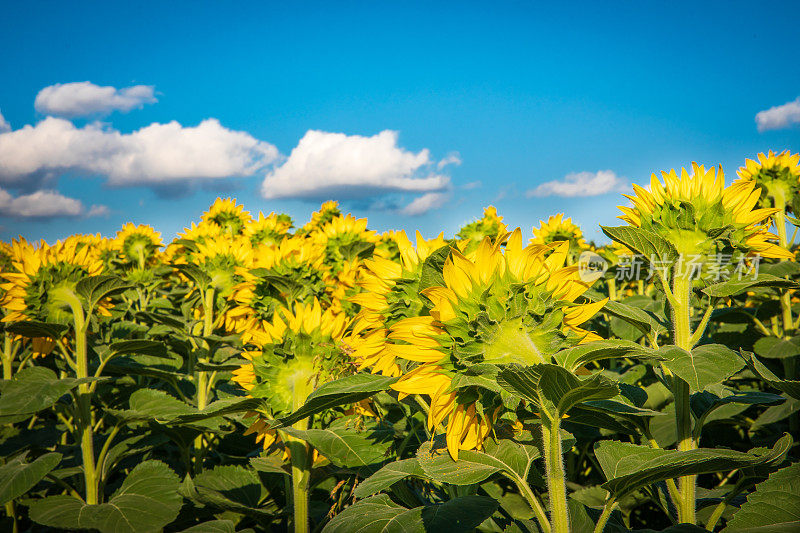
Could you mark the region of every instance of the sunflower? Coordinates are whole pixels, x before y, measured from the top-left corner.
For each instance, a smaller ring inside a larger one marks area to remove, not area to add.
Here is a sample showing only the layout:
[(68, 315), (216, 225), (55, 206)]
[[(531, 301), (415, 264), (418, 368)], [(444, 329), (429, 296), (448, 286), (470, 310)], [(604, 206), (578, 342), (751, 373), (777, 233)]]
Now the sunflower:
[(774, 207), (782, 210), (788, 207), (791, 211), (791, 200), (800, 193), (800, 153), (792, 155), (788, 149), (776, 155), (771, 149), (768, 154), (758, 153), (758, 162), (750, 159), (746, 159), (746, 165), (737, 171), (741, 181), (752, 181), (761, 188), (761, 205), (765, 207)]
[(311, 214), (311, 220), (298, 231), (299, 234), (308, 234), (323, 227), (333, 219), (342, 215), (338, 202), (332, 200), (322, 203), (319, 210)]
[(594, 303), (575, 303), (590, 286), (581, 280), (578, 266), (565, 266), (569, 246), (567, 242), (523, 247), (521, 233), (518, 228), (511, 235), (503, 252), (504, 237), (494, 240), (486, 236), (471, 259), (454, 249), (443, 265), (443, 285), (426, 288), (422, 292), (433, 304), (430, 314), (402, 319), (392, 326), (387, 337), (392, 345), (390, 349), (406, 369), (392, 388), (404, 395), (421, 394), (431, 397), (427, 424), (433, 431), (446, 419), (446, 439), (449, 452), (455, 460), (460, 450), (480, 448), (504, 406), (499, 391), (475, 384), (468, 376), (478, 370), (491, 373), (498, 365), (516, 363), (527, 365), (550, 362), (553, 355), (561, 349), (598, 339), (596, 335), (579, 327), (603, 307), (605, 300)]
[(255, 246), (259, 244), (276, 245), (280, 243), (288, 233), (293, 226), (292, 220), (288, 215), (271, 213), (265, 217), (263, 213), (259, 212), (258, 219), (254, 220), (247, 224), (244, 231), (245, 235), (249, 238), (252, 245)]
[(11, 245), (3, 241), (0, 241), (0, 272), (4, 272), (12, 268), (13, 256), (13, 250)]
[(403, 230), (395, 234), (399, 256), (397, 261), (376, 257), (364, 261), (364, 272), (358, 283), (364, 292), (351, 297), (350, 301), (360, 306), (361, 310), (355, 317), (353, 332), (345, 341), (354, 350), (351, 356), (358, 361), (359, 369), (368, 368), (373, 372), (391, 376), (400, 376), (400, 367), (396, 364), (392, 346), (388, 341), (392, 327), (402, 319), (419, 316), (427, 303), (419, 296), (420, 282), (423, 263), (432, 253), (447, 245), (442, 233), (434, 239), (426, 240), (417, 231), (415, 248)]
[(556, 215), (550, 216), (547, 222), (540, 220), (540, 226), (532, 229), (534, 237), (530, 240), (530, 244), (550, 244), (555, 242), (564, 241), (569, 242), (570, 254), (570, 262), (574, 262), (581, 253), (589, 248), (583, 237), (580, 227), (572, 223), (571, 218), (563, 218), (563, 212)]
[[(343, 315), (334, 313), (331, 309), (323, 311), (319, 301), (315, 299), (307, 303), (298, 303), (278, 309), (270, 323), (266, 325), (261, 345), (258, 350), (247, 351), (242, 355), (249, 361), (233, 372), (233, 380), (248, 392), (249, 397), (265, 399), (265, 409), (260, 414), (270, 418), (281, 417), (299, 408), (318, 385), (336, 378), (342, 373), (347, 358), (337, 346), (345, 329), (346, 321)], [(250, 427), (247, 433), (255, 433), (266, 449), (274, 440), (276, 435), (267, 426), (261, 415)]]
[(630, 207), (618, 206), (624, 215), (618, 217), (631, 225), (653, 232), (671, 243), (682, 258), (693, 257), (708, 261), (722, 253), (758, 255), (765, 257), (788, 259), (793, 257), (791, 253), (770, 241), (778, 238), (768, 231), (772, 215), (776, 214), (777, 208), (754, 209), (762, 192), (752, 180), (738, 181), (727, 187), (721, 167), (717, 170), (692, 163), (692, 174), (683, 167), (679, 176), (674, 170), (662, 173), (663, 183), (652, 173), (649, 191), (637, 185), (633, 185), (635, 195), (624, 195), (634, 204)]
[(154, 260), (159, 250), (163, 245), (161, 234), (148, 225), (140, 225), (136, 226), (131, 223), (125, 223), (117, 233), (112, 242), (113, 248), (117, 250), (125, 263), (137, 263), (139, 268), (143, 268)]
[[(103, 264), (96, 256), (91, 246), (87, 246), (76, 238), (70, 238), (50, 246), (42, 242), (36, 247), (21, 238), (12, 243), (12, 270), (1, 273), (0, 275), (8, 281), (0, 286), (5, 292), (0, 300), (0, 304), (7, 312), (3, 322), (13, 322), (30, 320), (49, 323), (72, 324), (71, 304), (76, 298), (74, 291), (78, 282), (86, 277), (100, 274), (103, 270)], [(99, 311), (106, 316), (110, 314), (106, 305), (100, 305)]]
[(505, 234), (507, 230), (507, 226), (503, 222), (503, 217), (498, 215), (495, 206), (489, 206), (484, 209), (483, 217), (462, 227), (456, 235), (457, 238), (461, 240), (460, 247), (462, 251), (467, 253), (475, 250), (480, 242), (486, 237), (490, 237), (495, 240), (501, 235)]
[(249, 240), (243, 237), (233, 238), (221, 235), (214, 238), (208, 239), (201, 243), (196, 243), (196, 249), (191, 255), (191, 263), (199, 268), (204, 274), (210, 278), (209, 287), (214, 289), (215, 293), (225, 298), (232, 292), (233, 288), (240, 280), (237, 274), (240, 267), (248, 267), (252, 264), (253, 253)]
[(249, 212), (243, 210), (243, 205), (237, 205), (236, 199), (229, 198), (225, 199), (217, 198), (214, 203), (210, 206), (209, 210), (202, 215), (202, 221), (208, 223), (218, 226), (222, 232), (231, 235), (242, 235), (246, 226), (253, 220)]
[(265, 325), (272, 321), (276, 309), (293, 301), (302, 302), (310, 301), (314, 298), (323, 298), (322, 305), (329, 308), (331, 302), (324, 300), (326, 285), (324, 279), (324, 249), (312, 241), (301, 237), (286, 238), (277, 246), (260, 245), (253, 250), (252, 261), (248, 267), (239, 267), (235, 273), (243, 280), (234, 286), (229, 298), (233, 307), (226, 313), (226, 330), (234, 332), (240, 332), (244, 343), (264, 344)]
[(367, 218), (356, 219), (352, 214), (335, 216), (311, 235), (315, 242), (324, 247), (325, 251), (326, 264), (332, 267), (334, 271), (340, 270), (346, 262), (366, 257), (371, 255), (380, 238), (374, 231), (367, 229)]

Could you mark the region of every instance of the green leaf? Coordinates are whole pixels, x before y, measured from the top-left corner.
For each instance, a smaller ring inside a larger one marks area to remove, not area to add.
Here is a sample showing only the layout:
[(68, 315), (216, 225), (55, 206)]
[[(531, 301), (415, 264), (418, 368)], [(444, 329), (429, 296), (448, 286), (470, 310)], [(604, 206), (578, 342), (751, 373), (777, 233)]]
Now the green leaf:
[(183, 530), (179, 533), (235, 533), (236, 530), (234, 522), (227, 520), (211, 520)]
[(754, 345), (754, 352), (760, 356), (766, 358), (779, 359), (793, 357), (800, 355), (800, 337), (794, 337), (788, 340), (775, 337), (764, 337), (757, 340)]
[(428, 477), (438, 482), (461, 486), (479, 483), (491, 476), (506, 469), (507, 465), (495, 458), (474, 450), (460, 450), (459, 455), (459, 461), (454, 461), (449, 455), (446, 448), (438, 445), (434, 448), (429, 441), (422, 444), (418, 449), (416, 457), (419, 465)]
[(357, 486), (353, 494), (357, 498), (361, 499), (372, 495), (387, 489), (396, 482), (411, 476), (425, 479), (427, 476), (416, 458), (410, 458), (388, 463)]
[(31, 504), (29, 514), (30, 518), (37, 523), (59, 529), (96, 529), (103, 533), (121, 533), (159, 530), (174, 520), (177, 516), (182, 505), (182, 496), (178, 493), (179, 481), (177, 475), (165, 464), (159, 461), (149, 460), (136, 466), (125, 479), (120, 487), (105, 504), (88, 505), (79, 499), (69, 496), (51, 496), (38, 500)]
[(194, 491), (192, 499), (205, 505), (209, 505), (225, 511), (230, 511), (253, 516), (273, 516), (273, 511), (259, 508), (265, 494), (261, 483), (256, 473), (241, 466), (229, 465), (227, 466), (219, 466), (201, 473), (193, 479)]
[(714, 384), (723, 382), (744, 366), (740, 357), (732, 350), (720, 344), (709, 344), (696, 347), (690, 352), (675, 346), (663, 346), (657, 352), (663, 359), (661, 364), (667, 368), (675, 375), (688, 383), (691, 392), (699, 392)]
[(284, 463), (280, 458), (273, 456), (263, 456), (259, 457), (254, 457), (250, 459), (250, 465), (255, 471), (266, 473), (275, 473), (283, 475), (291, 475), (290, 471), (285, 467)]
[(21, 321), (8, 324), (4, 327), (6, 332), (29, 338), (35, 338), (48, 337), (52, 339), (61, 339), (69, 328), (69, 326), (60, 324), (39, 322), (35, 321)]
[(429, 255), (423, 263), (421, 270), (419, 286), (419, 292), (432, 286), (444, 286), (443, 267), (446, 260), (449, 256), (451, 251), (451, 246), (448, 244), (441, 247)]
[(730, 279), (726, 281), (710, 285), (702, 290), (703, 293), (713, 297), (726, 297), (735, 296), (756, 287), (787, 288), (798, 288), (798, 283), (787, 279), (764, 273), (760, 273), (754, 280), (752, 276), (744, 277), (741, 279)]
[(626, 357), (654, 357), (655, 352), (645, 348), (635, 342), (623, 340), (600, 340), (583, 344), (557, 352), (554, 356), (554, 360), (561, 366), (572, 372), (589, 363), (601, 360)]
[(94, 382), (97, 378), (67, 378), (59, 379), (53, 371), (45, 367), (33, 366), (25, 369), (16, 374), (13, 379), (5, 384), (0, 401), (0, 424), (11, 423), (23, 420), (37, 412), (49, 408), (63, 396), (82, 383)]
[(762, 412), (755, 420), (749, 428), (751, 434), (766, 426), (777, 422), (783, 420), (797, 412), (800, 411), (800, 400), (787, 396), (786, 398), (778, 396), (781, 400), (786, 400), (782, 404), (771, 407)]
[(398, 378), (373, 374), (361, 373), (342, 378), (322, 385), (313, 392), (307, 399), (304, 405), (286, 417), (277, 420), (272, 426), (278, 428), (289, 426), (302, 419), (330, 408), (345, 404), (354, 403), (369, 397), (378, 392), (387, 390)]
[(181, 424), (193, 423), (221, 416), (253, 411), (255, 411), (263, 407), (263, 400), (256, 398), (246, 398), (238, 396), (234, 396), (218, 400), (207, 405), (205, 409), (199, 411), (195, 410), (191, 413), (178, 415), (172, 421), (172, 423)]
[(180, 415), (191, 413), (195, 410), (182, 401), (160, 390), (143, 388), (135, 391), (129, 396), (129, 410), (106, 409), (106, 412), (118, 418), (129, 422), (153, 420), (163, 422), (171, 421)]
[(763, 533), (794, 532), (800, 531), (800, 463), (795, 463), (771, 474), (768, 479), (756, 485), (755, 491), (748, 495), (747, 500), (734, 515), (722, 533), (730, 533), (746, 532)]
[(0, 467), (0, 505), (24, 495), (60, 463), (62, 457), (61, 453), (48, 453), (39, 457), (30, 463), (25, 462), (28, 453), (24, 453), (15, 457)]
[(755, 450), (749, 454), (727, 449), (714, 449), (704, 448), (687, 451), (657, 449), (616, 441), (599, 441), (594, 448), (596, 457), (608, 481), (601, 486), (612, 493), (617, 499), (639, 488), (656, 482), (688, 475), (696, 475), (719, 472), (725, 472), (739, 468), (753, 467), (770, 463), (774, 464), (783, 459), (791, 447), (793, 442), (791, 436), (786, 433), (771, 450)]
[(740, 355), (745, 359), (745, 362), (750, 370), (774, 388), (783, 392), (796, 399), (800, 399), (800, 381), (794, 380), (783, 380), (779, 378), (773, 373), (750, 352), (740, 351)]
[(192, 264), (173, 264), (172, 266), (182, 274), (188, 278), (197, 286), (203, 289), (211, 283), (212, 279), (198, 267)]
[(155, 357), (168, 357), (165, 345), (161, 342), (148, 340), (126, 340), (115, 342), (109, 346), (110, 352), (115, 355), (130, 354), (137, 354)]
[(498, 375), (498, 383), (509, 392), (520, 395), (537, 405), (552, 418), (559, 418), (568, 412), (570, 408), (588, 400), (599, 400), (613, 398), (619, 394), (619, 387), (608, 378), (600, 374), (595, 374), (582, 381), (566, 369), (554, 364), (540, 364), (535, 366), (505, 365)]
[(308, 442), (335, 465), (346, 468), (356, 468), (373, 465), (383, 462), (387, 457), (387, 451), (393, 442), (394, 430), (382, 428), (370, 428), (360, 431), (353, 428), (319, 429), (300, 430), (292, 428), (284, 428), (279, 430)]
[(83, 299), (86, 306), (87, 313), (91, 313), (100, 301), (106, 298), (123, 292), (133, 287), (133, 286), (117, 276), (109, 275), (99, 275), (85, 278), (80, 280), (76, 285), (76, 291)]
[[(774, 394), (757, 391), (745, 391), (743, 392), (728, 390), (729, 395), (725, 396), (720, 396), (712, 392), (706, 391), (692, 395), (690, 402), (693, 413), (698, 420), (696, 424), (701, 427), (712, 414), (718, 409), (726, 405), (734, 404), (757, 405), (772, 405), (785, 402), (785, 398)], [(695, 428), (695, 433), (699, 430)]]
[[(667, 328), (662, 318), (651, 310), (647, 309), (642, 309), (626, 303), (608, 300), (604, 306), (603, 311), (613, 317), (623, 321), (633, 326), (644, 334), (649, 334), (656, 336), (666, 332)], [(606, 297), (605, 295), (593, 290), (590, 290), (583, 294), (594, 302), (600, 301)]]
[(344, 510), (327, 523), (323, 529), (323, 533), (426, 533), (422, 517), (423, 507), (408, 509), (397, 504), (384, 494), (380, 494), (358, 502)]
[(494, 513), (498, 505), (493, 499), (482, 496), (468, 496), (453, 498), (442, 504), (407, 509), (395, 503), (384, 493), (361, 501), (349, 507), (334, 517), (323, 529), (323, 533), (423, 533), (427, 532), (448, 533), (470, 532)]
[(653, 256), (661, 260), (672, 260), (677, 259), (678, 255), (674, 246), (657, 234), (647, 230), (630, 226), (620, 226), (614, 227), (600, 226), (602, 230), (609, 238), (626, 246), (633, 251), (642, 255), (648, 260)]

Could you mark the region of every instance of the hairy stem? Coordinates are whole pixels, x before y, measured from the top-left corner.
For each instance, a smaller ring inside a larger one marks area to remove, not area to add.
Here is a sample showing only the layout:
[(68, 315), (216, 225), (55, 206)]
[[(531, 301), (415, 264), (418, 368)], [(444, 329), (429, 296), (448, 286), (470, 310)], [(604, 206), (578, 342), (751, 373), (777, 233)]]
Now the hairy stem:
[(545, 415), (542, 419), (542, 428), (543, 444), (545, 448), (545, 459), (547, 478), (547, 484), (550, 502), (550, 512), (551, 532), (556, 533), (569, 533), (569, 519), (566, 495), (566, 487), (560, 430), (560, 418), (556, 417), (550, 418)]

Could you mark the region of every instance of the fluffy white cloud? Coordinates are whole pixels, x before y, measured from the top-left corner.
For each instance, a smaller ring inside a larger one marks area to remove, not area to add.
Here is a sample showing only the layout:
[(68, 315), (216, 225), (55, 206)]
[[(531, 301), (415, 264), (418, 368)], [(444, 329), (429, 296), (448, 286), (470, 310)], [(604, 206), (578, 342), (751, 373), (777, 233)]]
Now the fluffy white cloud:
[(37, 111), (45, 114), (72, 117), (107, 114), (117, 110), (125, 112), (156, 102), (153, 86), (139, 85), (118, 89), (111, 86), (99, 86), (87, 81), (52, 85), (46, 87), (37, 94), (34, 105)]
[(573, 197), (583, 197), (594, 196), (627, 190), (630, 185), (627, 181), (619, 177), (612, 170), (603, 170), (595, 173), (589, 172), (570, 173), (561, 180), (555, 180), (543, 183), (536, 187), (525, 192), (527, 197), (545, 197), (550, 196)]
[(66, 197), (53, 190), (42, 190), (29, 194), (14, 197), (7, 191), (0, 189), (0, 215), (21, 218), (37, 218), (74, 217), (83, 215), (92, 216), (106, 215), (109, 209), (105, 206), (94, 205), (87, 214), (81, 201), (73, 198)]
[(94, 124), (78, 128), (71, 122), (60, 118), (48, 117), (35, 125), (0, 134), (0, 183), (36, 185), (46, 176), (69, 171), (106, 176), (110, 184), (116, 186), (139, 185), (158, 185), (202, 178), (222, 178), (251, 175), (277, 159), (278, 151), (273, 145), (258, 140), (247, 133), (224, 128), (216, 119), (208, 119), (193, 127), (185, 127), (174, 121), (164, 124), (155, 123), (128, 134)]
[(438, 208), (445, 204), (448, 201), (449, 197), (448, 193), (433, 192), (431, 193), (427, 193), (413, 200), (400, 211), (401, 214), (411, 216), (416, 216), (421, 215), (429, 211), (429, 210)]
[(389, 192), (433, 192), (445, 190), (450, 185), (450, 178), (430, 171), (433, 162), (427, 149), (414, 153), (397, 146), (398, 133), (394, 131), (387, 130), (370, 137), (309, 130), (300, 141), (283, 164), (268, 173), (262, 184), (262, 194), (266, 199), (285, 198), (324, 199), (329, 197), (346, 198), (364, 197)]
[(0, 133), (4, 133), (12, 130), (10, 125), (5, 119), (2, 114), (1, 112), (0, 114)]
[(788, 128), (795, 124), (800, 124), (800, 96), (796, 100), (758, 112), (755, 117), (755, 121), (759, 132), (782, 129)]

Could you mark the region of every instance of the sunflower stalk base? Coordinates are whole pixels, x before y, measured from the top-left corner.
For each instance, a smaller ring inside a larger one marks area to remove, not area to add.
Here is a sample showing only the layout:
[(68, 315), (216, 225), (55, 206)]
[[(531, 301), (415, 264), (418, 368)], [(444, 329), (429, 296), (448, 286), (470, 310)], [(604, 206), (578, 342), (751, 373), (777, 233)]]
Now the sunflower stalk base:
[[(673, 308), (673, 332), (675, 345), (689, 352), (693, 349), (691, 322), (691, 302), (692, 280), (687, 276), (675, 276), (673, 283), (673, 293), (675, 300), (675, 304)], [(674, 397), (677, 435), (677, 447), (679, 451), (688, 451), (697, 448), (692, 431), (692, 418), (690, 404), (690, 391), (688, 383), (677, 376), (672, 377), (672, 392)], [(680, 501), (677, 502), (679, 522), (696, 524), (696, 511), (695, 507), (696, 493), (696, 476), (683, 476), (679, 480)]]
[(550, 507), (550, 520), (552, 533), (569, 533), (569, 518), (566, 495), (566, 484), (560, 430), (560, 417), (549, 418), (545, 415), (542, 419), (542, 439), (545, 450), (545, 460)]

